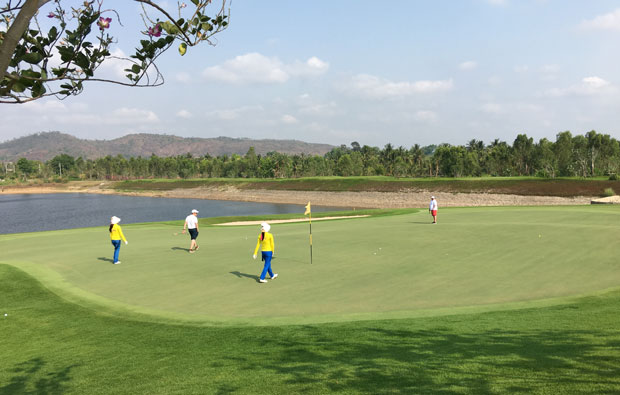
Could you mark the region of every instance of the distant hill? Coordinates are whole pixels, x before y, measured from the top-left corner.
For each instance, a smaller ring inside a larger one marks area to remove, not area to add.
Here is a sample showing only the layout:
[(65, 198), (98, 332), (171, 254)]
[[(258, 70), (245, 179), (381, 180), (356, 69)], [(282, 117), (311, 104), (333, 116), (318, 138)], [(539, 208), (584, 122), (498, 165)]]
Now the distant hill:
[(326, 144), (308, 143), (295, 140), (259, 140), (222, 137), (212, 138), (185, 138), (171, 135), (149, 134), (132, 134), (112, 140), (92, 140), (80, 139), (65, 133), (57, 132), (43, 132), (0, 143), (0, 161), (15, 161), (22, 157), (32, 160), (47, 161), (60, 154), (64, 153), (72, 156), (93, 159), (110, 155), (115, 156), (119, 154), (128, 157), (147, 157), (153, 154), (163, 157), (190, 154), (194, 156), (202, 156), (206, 154), (213, 156), (236, 154), (245, 155), (250, 147), (254, 147), (257, 154), (265, 154), (272, 151), (289, 154), (297, 154), (304, 153), (314, 155), (323, 155), (331, 150), (333, 146)]

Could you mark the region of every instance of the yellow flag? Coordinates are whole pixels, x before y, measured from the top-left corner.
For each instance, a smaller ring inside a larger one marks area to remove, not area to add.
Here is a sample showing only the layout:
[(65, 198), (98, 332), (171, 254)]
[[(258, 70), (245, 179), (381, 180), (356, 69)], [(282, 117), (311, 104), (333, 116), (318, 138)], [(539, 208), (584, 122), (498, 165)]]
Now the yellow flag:
[(311, 213), (311, 204), (309, 201), (308, 203), (305, 207), (305, 211), (304, 215), (307, 215)]

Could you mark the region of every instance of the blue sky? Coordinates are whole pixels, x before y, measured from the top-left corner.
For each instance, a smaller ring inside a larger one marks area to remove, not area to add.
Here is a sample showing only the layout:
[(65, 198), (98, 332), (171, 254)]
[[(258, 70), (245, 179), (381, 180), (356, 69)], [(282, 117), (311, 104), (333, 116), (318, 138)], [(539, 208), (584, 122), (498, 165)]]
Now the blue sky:
[[(43, 131), (63, 131), (81, 138), (110, 139), (133, 133), (162, 133), (190, 137), (235, 137), (293, 139), (339, 145), (354, 142), (382, 147), (388, 143), (405, 146), (446, 143), (463, 144), (474, 138), (489, 143), (496, 138), (512, 143), (518, 133), (554, 140), (557, 133), (568, 130), (577, 135), (593, 130), (620, 138), (618, 123), (620, 104), (620, 5), (617, 1), (545, 0), (398, 0), (389, 2), (341, 0), (335, 1), (233, 0), (231, 7), (231, 26), (217, 37), (218, 45), (190, 48), (184, 58), (172, 49), (158, 63), (167, 81), (163, 87), (140, 89), (91, 82), (83, 94), (63, 101), (46, 99), (23, 105), (0, 105), (0, 141)], [(117, 53), (130, 53), (142, 28), (136, 3), (127, 1), (118, 8), (124, 27), (114, 21), (110, 32), (118, 36)], [(101, 69), (105, 76), (116, 76), (118, 65), (111, 64)], [(161, 1), (162, 6), (173, 9), (175, 2)], [(107, 0), (105, 4), (108, 8), (118, 3)]]

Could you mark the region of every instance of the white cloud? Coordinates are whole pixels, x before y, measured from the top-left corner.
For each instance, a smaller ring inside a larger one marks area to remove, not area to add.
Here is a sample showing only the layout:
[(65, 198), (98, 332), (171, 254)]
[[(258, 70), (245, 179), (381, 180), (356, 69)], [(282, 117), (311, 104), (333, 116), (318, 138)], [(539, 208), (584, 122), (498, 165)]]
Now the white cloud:
[(129, 57), (119, 48), (115, 48), (111, 53), (111, 57), (107, 58), (99, 67), (97, 70), (104, 73), (97, 75), (101, 78), (107, 78), (111, 79), (120, 80), (124, 82), (130, 82), (126, 77), (127, 72), (123, 70), (131, 68), (133, 64), (130, 60), (126, 59)]
[(565, 88), (555, 88), (545, 91), (545, 96), (556, 97), (571, 96), (569, 95), (587, 96), (613, 93), (617, 91), (616, 87), (614, 86), (608, 81), (596, 76), (584, 77), (580, 84), (576, 84)]
[(96, 125), (104, 127), (110, 126), (121, 127), (129, 127), (134, 128), (137, 124), (139, 129), (143, 126), (150, 127), (154, 124), (160, 122), (159, 117), (152, 111), (143, 109), (124, 107), (118, 108), (109, 112), (103, 112), (99, 110), (91, 111), (87, 105), (83, 103), (66, 104), (62, 102), (51, 100), (46, 101), (36, 101), (23, 104), (22, 107), (28, 114), (38, 114), (34, 117), (35, 123), (48, 123), (54, 125), (55, 128), (72, 128), (78, 125)]
[(112, 112), (112, 116), (107, 122), (111, 124), (130, 124), (153, 123), (160, 122), (158, 117), (153, 111), (134, 108), (123, 107), (117, 109)]
[(486, 113), (493, 114), (500, 114), (504, 112), (502, 105), (493, 102), (490, 102), (483, 104), (480, 109), (482, 111)]
[(355, 75), (344, 87), (344, 90), (356, 96), (360, 95), (368, 98), (377, 99), (392, 97), (400, 97), (418, 94), (423, 94), (447, 91), (452, 89), (453, 85), (452, 79), (446, 80), (424, 80), (413, 82), (403, 81), (405, 82), (394, 82), (374, 76), (365, 74)]
[(291, 64), (285, 64), (276, 57), (268, 57), (258, 53), (248, 53), (250, 54), (241, 55), (226, 61), (220, 65), (213, 66), (204, 70), (202, 74), (205, 79), (212, 81), (216, 81), (239, 84), (250, 83), (283, 83), (288, 81), (291, 77), (320, 75), (326, 72), (329, 67), (328, 63), (321, 60), (316, 57), (311, 57), (305, 62), (297, 61)]
[(310, 114), (316, 116), (331, 116), (337, 114), (337, 107), (338, 107), (336, 103), (332, 101), (328, 103), (322, 103), (302, 104), (298, 111), (303, 114)]
[(414, 118), (416, 121), (427, 122), (432, 122), (436, 120), (437, 119), (437, 115), (435, 112), (427, 110), (420, 110), (422, 111), (418, 111), (414, 114)]
[(312, 76), (324, 74), (329, 68), (329, 64), (321, 60), (316, 57), (311, 57), (305, 62), (296, 62), (290, 65), (285, 66), (285, 70), (292, 76)]
[(476, 68), (477, 66), (477, 62), (473, 61), (465, 61), (459, 65), (459, 69), (464, 70), (472, 70)]
[(192, 82), (192, 79), (190, 74), (185, 72), (179, 72), (174, 77), (176, 81), (183, 83), (187, 83)]
[(181, 118), (188, 119), (192, 118), (193, 116), (190, 112), (184, 109), (180, 109), (176, 114), (176, 116)]
[(210, 112), (205, 115), (209, 119), (214, 119), (226, 121), (230, 121), (239, 119), (245, 114), (253, 112), (260, 112), (264, 110), (262, 106), (243, 106), (239, 108), (215, 110)]
[(496, 86), (501, 84), (502, 83), (502, 79), (498, 76), (494, 76), (496, 75), (489, 77), (487, 81), (489, 85), (491, 85)]
[(579, 27), (585, 30), (613, 30), (620, 31), (620, 9), (616, 9), (615, 11), (602, 15), (597, 16), (593, 19), (587, 20), (582, 21)]
[(514, 67), (514, 71), (517, 73), (525, 73), (529, 71), (529, 66), (525, 65), (518, 65)]
[(560, 67), (558, 65), (554, 64), (546, 64), (548, 65), (543, 65), (540, 69), (541, 72), (544, 73), (556, 73), (560, 71)]
[(295, 124), (299, 122), (294, 116), (287, 114), (286, 114), (281, 117), (281, 122), (287, 124)]

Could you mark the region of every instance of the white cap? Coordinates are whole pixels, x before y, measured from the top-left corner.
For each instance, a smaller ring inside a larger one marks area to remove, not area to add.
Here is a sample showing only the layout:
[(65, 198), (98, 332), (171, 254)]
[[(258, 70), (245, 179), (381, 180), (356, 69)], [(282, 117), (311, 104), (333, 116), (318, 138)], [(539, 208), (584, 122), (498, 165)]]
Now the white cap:
[(266, 231), (264, 232), (269, 232), (270, 228), (270, 225), (268, 223), (264, 222), (262, 222), (261, 225), (261, 230)]
[(435, 199), (435, 196), (431, 196), (431, 199)]
[(115, 216), (111, 217), (111, 224), (117, 224), (122, 220), (118, 217)]
[(190, 212), (195, 213), (197, 213), (195, 214), (199, 213), (199, 211), (195, 209), (194, 209)]

